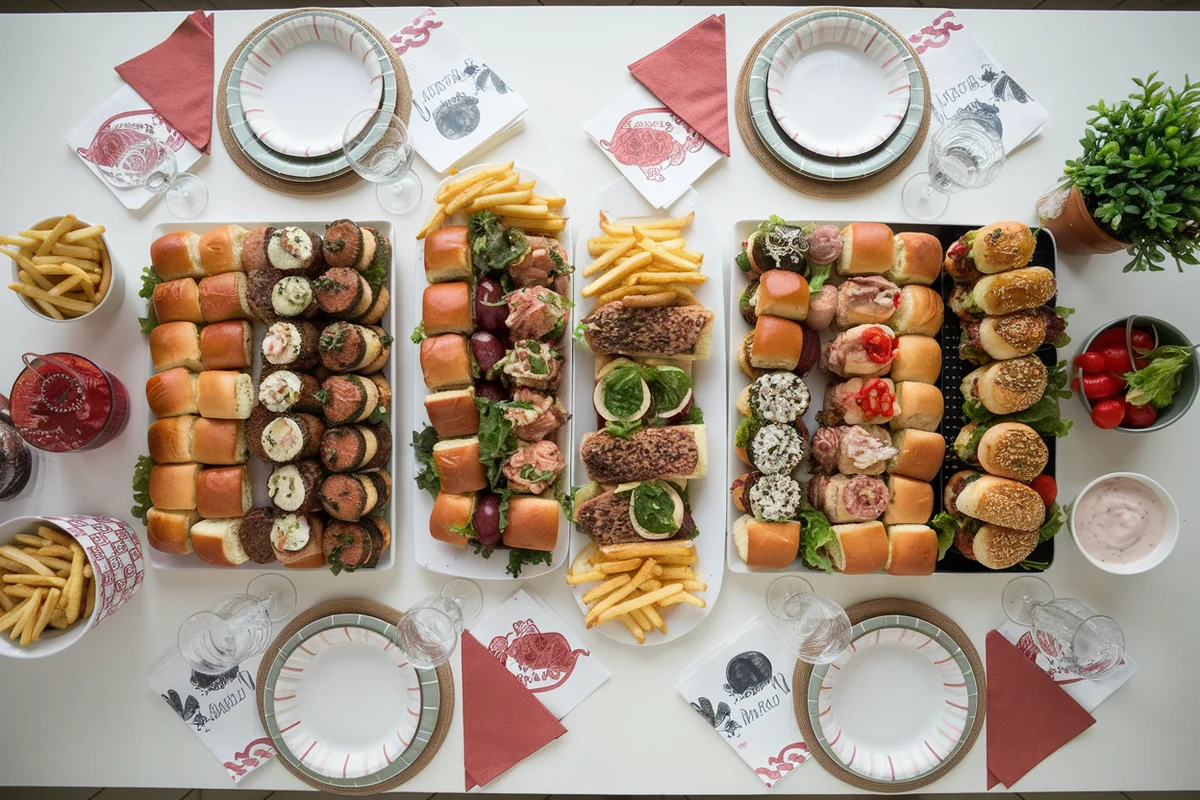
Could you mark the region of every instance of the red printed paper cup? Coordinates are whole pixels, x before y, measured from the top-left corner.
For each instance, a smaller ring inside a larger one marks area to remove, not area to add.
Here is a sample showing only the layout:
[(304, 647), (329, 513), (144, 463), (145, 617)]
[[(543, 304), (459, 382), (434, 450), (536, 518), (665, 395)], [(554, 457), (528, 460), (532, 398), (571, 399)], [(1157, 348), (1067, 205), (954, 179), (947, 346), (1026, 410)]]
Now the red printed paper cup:
[(95, 515), (70, 515), (66, 516), (31, 516), (15, 518), (0, 525), (0, 544), (11, 544), (18, 533), (35, 534), (39, 525), (52, 527), (69, 535), (81, 545), (92, 571), (96, 594), (93, 611), (90, 616), (61, 631), (47, 627), (39, 639), (24, 647), (0, 634), (0, 655), (18, 658), (39, 658), (63, 651), (113, 613), (138, 592), (144, 579), (145, 563), (141, 545), (132, 528), (120, 519)]

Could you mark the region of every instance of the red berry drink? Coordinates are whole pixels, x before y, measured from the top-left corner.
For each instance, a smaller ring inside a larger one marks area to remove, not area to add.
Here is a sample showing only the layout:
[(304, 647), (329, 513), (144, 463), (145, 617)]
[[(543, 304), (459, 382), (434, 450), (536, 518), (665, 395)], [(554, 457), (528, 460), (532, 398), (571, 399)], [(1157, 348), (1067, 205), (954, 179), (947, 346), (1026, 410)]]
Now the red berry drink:
[(130, 412), (127, 391), (118, 379), (88, 359), (68, 352), (41, 356), (27, 353), (23, 358), (27, 366), (15, 381), (11, 395), (11, 419), (23, 438), (33, 447), (50, 452), (68, 452), (97, 449), (118, 435), (126, 424)]

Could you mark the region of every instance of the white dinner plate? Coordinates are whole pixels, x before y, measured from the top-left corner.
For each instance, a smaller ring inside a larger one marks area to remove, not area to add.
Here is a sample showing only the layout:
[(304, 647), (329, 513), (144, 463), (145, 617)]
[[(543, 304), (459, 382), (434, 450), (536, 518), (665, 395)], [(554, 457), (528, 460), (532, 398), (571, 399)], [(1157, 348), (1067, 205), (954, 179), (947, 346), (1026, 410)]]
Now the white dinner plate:
[[(414, 489), (411, 523), (415, 543), (414, 552), (418, 564), (434, 572), (477, 580), (513, 580), (507, 572), (508, 560), (504, 550), (497, 550), (488, 558), (475, 554), (472, 547), (458, 547), (432, 538), (428, 530), (434, 499), (427, 491)], [(414, 373), (410, 431), (419, 432), (430, 423), (424, 408), (424, 400), (429, 391), (421, 377), (417, 347), (412, 346), (405, 357), (410, 359)], [(532, 578), (556, 570), (567, 559), (570, 522), (560, 513), (559, 534), (550, 564), (526, 564), (521, 568), (520, 579)], [(417, 240), (413, 269), (418, 274), (417, 287), (410, 302), (415, 322), (421, 322), (423, 292), (427, 284), (424, 277), (424, 240)], [(567, 491), (571, 485), (573, 463), (570, 457), (572, 420), (558, 430), (555, 440), (566, 460), (566, 466), (560, 477), (560, 485)], [(568, 333), (563, 336), (564, 355), (567, 360), (566, 375), (559, 389), (559, 397), (565, 408), (572, 409), (571, 365), (574, 359), (574, 340)], [(555, 186), (536, 172), (518, 164), (513, 167), (523, 181), (536, 180), (536, 193), (546, 197), (562, 196)], [(463, 168), (457, 175), (447, 177), (431, 192), (431, 198), (449, 181), (486, 165)], [(568, 220), (558, 237), (569, 253), (572, 225)], [(459, 213), (442, 223), (465, 225), (469, 215)], [(556, 212), (569, 218), (569, 203)], [(422, 467), (414, 461), (414, 475)], [(573, 319), (567, 327), (569, 332), (576, 323)]]
[(890, 615), (872, 618), (853, 627), (851, 645), (831, 664), (814, 667), (807, 689), (807, 713), (817, 737), (816, 744), (847, 769), (864, 778), (875, 781), (900, 783), (914, 780), (932, 772), (961, 748), (975, 721), (978, 700), (976, 677), (964, 653), (948, 634), (926, 621), (910, 616)]
[(767, 93), (773, 115), (782, 129), (799, 145), (818, 154), (837, 158), (858, 155), (881, 146), (904, 119), (910, 99), (909, 72), (901, 49), (875, 20), (859, 14), (839, 17), (806, 16), (790, 26), (772, 60), (767, 77)]
[(417, 670), (394, 644), (395, 627), (380, 619), (359, 614), (335, 614), (306, 625), (283, 645), (271, 664), (262, 692), (267, 731), (281, 757), (313, 779), (334, 787), (364, 787), (383, 782), (412, 764), (428, 744), (438, 718), (440, 699), (436, 670)]
[[(700, 270), (710, 278), (695, 289), (696, 298), (714, 314), (711, 352), (708, 359), (694, 362), (694, 400), (704, 414), (708, 447), (708, 476), (688, 482), (688, 493), (699, 535), (694, 539), (698, 560), (694, 568), (708, 588), (697, 594), (707, 602), (704, 608), (679, 603), (665, 617), (668, 631), (665, 635), (653, 630), (646, 634), (646, 645), (663, 644), (689, 633), (707, 617), (718, 599), (723, 579), (724, 532), (721, 528), (728, 492), (724, 490), (725, 458), (728, 450), (725, 417), (726, 402), (723, 291), (725, 265), (714, 220), (698, 192), (690, 188), (666, 210), (657, 210), (623, 177), (609, 185), (580, 219), (574, 252), (576, 268), (581, 270), (594, 259), (588, 254), (587, 239), (602, 235), (598, 215), (603, 210), (614, 223), (621, 218), (683, 216), (694, 210), (695, 218), (683, 232), (688, 248), (705, 254)], [(572, 367), (575, 403), (571, 408), (578, 433), (573, 446), (576, 483), (585, 485), (589, 480), (579, 454), (579, 444), (583, 435), (596, 429), (597, 414), (593, 405), (594, 359), (590, 349), (581, 342), (575, 349)], [(594, 627), (616, 642), (637, 644), (627, 629), (614, 620)], [(589, 313), (595, 302), (580, 295), (585, 280), (576, 280), (574, 300), (579, 318)], [(592, 540), (587, 535), (572, 529), (572, 558)], [(581, 596), (596, 584), (574, 586), (573, 592), (581, 612), (588, 610)]]
[(383, 73), (370, 39), (346, 18), (327, 15), (308, 14), (297, 16), (270, 30), (252, 46), (241, 76), (243, 112), (256, 137), (273, 150), (294, 157), (316, 157), (340, 150), (346, 123), (359, 111), (378, 108), (382, 94)]

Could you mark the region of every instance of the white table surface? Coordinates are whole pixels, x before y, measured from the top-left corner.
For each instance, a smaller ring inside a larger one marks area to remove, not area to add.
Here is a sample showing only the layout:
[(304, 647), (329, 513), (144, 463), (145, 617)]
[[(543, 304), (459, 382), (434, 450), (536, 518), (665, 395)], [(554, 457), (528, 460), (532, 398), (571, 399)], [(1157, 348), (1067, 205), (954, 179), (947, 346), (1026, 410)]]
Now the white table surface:
[[(173, 220), (162, 204), (139, 216), (128, 213), (67, 148), (62, 137), (122, 83), (111, 67), (162, 41), (184, 17), (182, 13), (0, 16), (0, 93), (6, 113), (0, 153), (0, 228), (9, 233), (45, 216), (69, 212), (106, 226), (115, 262), (126, 274), (124, 304), (110, 320), (64, 327), (33, 318), (7, 290), (0, 295), (0, 388), (12, 385), (24, 350), (68, 349), (93, 357), (124, 380), (133, 398), (133, 413), (124, 435), (97, 453), (50, 458), (39, 498), (4, 504), (0, 514), (96, 512), (129, 517), (131, 468), (144, 447), (148, 412), (140, 396), (146, 369), (136, 293), (154, 225)], [(1200, 654), (1200, 585), (1191, 569), (1200, 557), (1194, 522), (1200, 509), (1193, 475), (1200, 411), (1158, 434), (1135, 436), (1098, 432), (1073, 399), (1063, 406), (1077, 426), (1059, 448), (1058, 476), (1064, 503), (1095, 475), (1120, 469), (1146, 472), (1164, 484), (1178, 502), (1185, 528), (1172, 558), (1152, 574), (1116, 579), (1088, 565), (1063, 533), (1049, 579), (1060, 596), (1078, 597), (1120, 620), (1141, 673), (1097, 710), (1097, 724), (1018, 782), (1019, 791), (1200, 788), (1200, 762), (1194, 754), (1200, 697), (1194, 666)], [(150, 571), (139, 596), (64, 655), (34, 662), (7, 661), (0, 668), (0, 784), (229, 787), (224, 770), (146, 685), (145, 673), (173, 644), (180, 621), (217, 598), (242, 589), (253, 571)], [(613, 674), (609, 682), (564, 720), (570, 732), (487, 786), (493, 793), (763, 793), (763, 785), (675, 693), (676, 677), (762, 607), (770, 576), (728, 575), (712, 614), (697, 631), (665, 647), (636, 649), (588, 633), (587, 644)], [(636, 7), (438, 9), (530, 103), (525, 132), (490, 154), (524, 162), (551, 178), (579, 210), (618, 174), (582, 131), (587, 118), (633, 81), (624, 67), (718, 9)], [(1182, 13), (961, 11), (986, 47), (1052, 113), (1043, 135), (1017, 153), (990, 188), (954, 198), (947, 220), (979, 223), (1008, 218), (1032, 220), (1032, 202), (1077, 151), (1088, 102), (1120, 99), (1133, 88), (1129, 79), (1153, 71), (1175, 85), (1195, 62), (1200, 15)], [(1200, 273), (1121, 274), (1121, 257), (1067, 257), (1060, 258), (1060, 300), (1079, 309), (1070, 326), (1077, 338), (1116, 316), (1138, 311), (1164, 317), (1200, 340), (1194, 300), (1200, 290)], [(720, 224), (775, 212), (793, 218), (903, 220), (899, 189), (922, 159), (882, 190), (849, 201), (823, 201), (793, 193), (769, 177), (746, 152), (730, 115), (733, 154), (696, 183)], [(211, 189), (204, 220), (367, 218), (380, 214), (370, 185), (313, 198), (276, 194), (250, 181), (227, 156), (214, 129), (213, 157), (196, 169)], [(1009, 575), (946, 575), (918, 578), (814, 576), (815, 589), (846, 605), (877, 597), (900, 596), (933, 604), (955, 619), (983, 652), (985, 634), (1000, 618), (999, 595)], [(442, 576), (424, 573), (407, 557), (414, 533), (401, 527), (397, 568), (336, 578), (323, 571), (293, 575), (305, 606), (342, 595), (365, 595), (401, 608), (440, 587)], [(462, 791), (462, 718), (458, 711), (441, 752), (406, 791)], [(736, 7), (727, 10), (730, 89), (749, 46), (786, 10)], [(215, 25), (217, 74), (235, 45), (272, 11), (218, 12)], [(927, 791), (984, 791), (985, 749), (982, 737), (960, 766)], [(419, 213), (396, 220), (400, 290), (416, 291), (420, 275), (408, 261)], [(528, 582), (572, 625), (583, 627), (560, 572)], [(848, 787), (810, 763), (782, 785), (787, 793), (846, 792)], [(281, 765), (271, 763), (242, 782), (247, 789), (302, 788)], [(364, 8), (361, 15), (388, 34), (412, 18), (408, 8)], [(936, 16), (932, 10), (888, 8), (877, 12), (905, 33)], [(410, 388), (398, 386), (397, 445), (407, 451)], [(412, 498), (411, 461), (405, 456), (397, 500), (402, 509)], [(484, 585), (488, 609), (514, 592), (513, 583)], [(406, 382), (417, 374), (413, 351), (400, 347)], [(412, 328), (411, 303), (401, 301), (401, 333)], [(427, 188), (435, 176), (419, 162)], [(714, 534), (720, 521), (698, 520)]]

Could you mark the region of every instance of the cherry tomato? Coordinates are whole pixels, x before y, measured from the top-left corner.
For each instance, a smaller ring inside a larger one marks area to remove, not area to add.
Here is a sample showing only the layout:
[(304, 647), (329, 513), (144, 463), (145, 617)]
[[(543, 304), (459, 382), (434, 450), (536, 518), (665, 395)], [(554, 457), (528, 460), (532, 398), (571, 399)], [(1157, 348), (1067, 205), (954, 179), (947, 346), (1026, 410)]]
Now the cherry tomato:
[(1104, 356), (1100, 353), (1096, 352), (1085, 352), (1076, 356), (1073, 362), (1074, 366), (1086, 373), (1095, 373), (1105, 371), (1106, 363)]
[(1125, 404), (1125, 417), (1123, 422), (1123, 426), (1131, 428), (1145, 428), (1154, 424), (1157, 419), (1157, 411), (1152, 405), (1144, 405), (1140, 406), (1134, 405), (1126, 401)]
[(1121, 425), (1125, 416), (1125, 404), (1123, 400), (1107, 399), (1094, 405), (1091, 414), (1091, 419), (1096, 426), (1102, 429), (1113, 429)]
[(1126, 342), (1125, 330), (1123, 325), (1119, 325), (1108, 329), (1102, 332), (1095, 338), (1087, 349), (1088, 352), (1099, 352), (1104, 348), (1109, 346), (1116, 345), (1124, 346)]
[(1102, 348), (1099, 353), (1103, 357), (1107, 371), (1118, 375), (1122, 375), (1133, 370), (1133, 365), (1127, 349), (1125, 345), (1113, 345)]
[(1123, 387), (1123, 383), (1113, 375), (1105, 372), (1083, 375), (1081, 381), (1083, 393), (1090, 400), (1100, 400), (1112, 397), (1119, 393)]
[(1071, 379), (1070, 387), (1072, 391), (1076, 392), (1080, 392), (1080, 380), (1077, 376)]
[(1028, 485), (1040, 495), (1045, 505), (1048, 506), (1054, 502), (1057, 496), (1057, 485), (1055, 479), (1048, 475), (1042, 474), (1037, 477)]
[(1145, 330), (1136, 328), (1132, 331), (1131, 338), (1133, 347), (1138, 350), (1149, 350), (1154, 348), (1154, 338), (1152, 334)]

